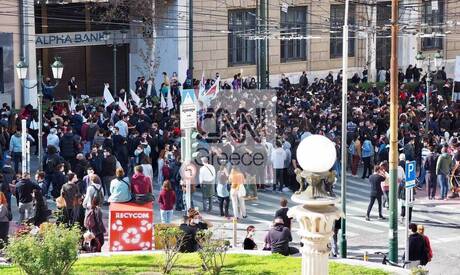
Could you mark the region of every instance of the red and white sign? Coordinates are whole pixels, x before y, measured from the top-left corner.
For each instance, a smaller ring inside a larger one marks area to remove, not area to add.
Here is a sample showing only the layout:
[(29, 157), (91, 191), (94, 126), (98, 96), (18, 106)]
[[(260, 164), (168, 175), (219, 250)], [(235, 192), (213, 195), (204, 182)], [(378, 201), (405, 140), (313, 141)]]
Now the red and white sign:
[(149, 203), (142, 205), (134, 203), (110, 203), (109, 230), (109, 251), (124, 251), (147, 250), (151, 250), (153, 241), (153, 204)]

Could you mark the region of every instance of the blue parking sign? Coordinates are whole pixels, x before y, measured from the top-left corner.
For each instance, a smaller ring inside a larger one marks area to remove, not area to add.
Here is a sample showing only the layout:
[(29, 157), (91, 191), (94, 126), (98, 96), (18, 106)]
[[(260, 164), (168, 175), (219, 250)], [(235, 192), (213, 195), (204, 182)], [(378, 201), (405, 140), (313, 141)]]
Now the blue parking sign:
[(406, 188), (411, 188), (415, 187), (416, 173), (416, 161), (407, 161), (405, 167)]

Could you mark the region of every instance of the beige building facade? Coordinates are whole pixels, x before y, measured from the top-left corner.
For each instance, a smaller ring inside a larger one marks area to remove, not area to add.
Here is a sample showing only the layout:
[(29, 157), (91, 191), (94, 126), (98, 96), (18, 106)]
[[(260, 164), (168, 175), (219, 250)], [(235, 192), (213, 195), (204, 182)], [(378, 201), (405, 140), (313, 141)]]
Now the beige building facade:
[(21, 47), (19, 21), (19, 7), (16, 5), (12, 5), (12, 1), (0, 0), (0, 6), (2, 6), (2, 13), (0, 13), (0, 91), (0, 104), (7, 103), (11, 106), (12, 103), (16, 103), (16, 108), (20, 107), (21, 99), (21, 92), (20, 84), (15, 71), (15, 65), (20, 57)]
[[(268, 1), (269, 15), (267, 22), (269, 28), (268, 53), (271, 86), (277, 85), (281, 73), (287, 74), (295, 84), (302, 71), (306, 71), (311, 79), (317, 76), (326, 76), (328, 71), (336, 72), (342, 68), (342, 32), (344, 3), (335, 1), (300, 0), (284, 1)], [(203, 71), (210, 79), (218, 71), (223, 79), (230, 79), (236, 74), (242, 72), (243, 76), (257, 76), (257, 40), (265, 36), (256, 31), (257, 12), (256, 1), (244, 1), (230, 0), (224, 1), (202, 0), (194, 0), (194, 77), (199, 78)], [(455, 57), (460, 54), (460, 41), (455, 33), (458, 28), (456, 22), (459, 21), (460, 2), (438, 0), (438, 8), (430, 6), (432, 1), (418, 0), (401, 1), (400, 17), (402, 25), (408, 25), (400, 31), (399, 51), (398, 56), (400, 66), (405, 69), (409, 64), (415, 64), (415, 57), (418, 50), (423, 50), (427, 55), (440, 50), (445, 58), (447, 74), (453, 78)], [(349, 67), (351, 71), (361, 73), (364, 67), (368, 66), (371, 75), (375, 77), (377, 70), (383, 67), (388, 70), (390, 55), (390, 1), (378, 1), (378, 5), (351, 5), (349, 15)], [(447, 33), (444, 37), (422, 38), (418, 35), (422, 33)], [(426, 28), (423, 24), (439, 26), (431, 29)], [(282, 4), (288, 2), (287, 11)]]

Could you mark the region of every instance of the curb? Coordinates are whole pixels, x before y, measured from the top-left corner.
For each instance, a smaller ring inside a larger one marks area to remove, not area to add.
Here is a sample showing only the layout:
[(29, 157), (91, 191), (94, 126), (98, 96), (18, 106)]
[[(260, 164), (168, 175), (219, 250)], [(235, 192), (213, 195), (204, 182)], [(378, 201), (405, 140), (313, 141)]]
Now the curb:
[(378, 263), (365, 261), (350, 259), (329, 259), (334, 262), (340, 263), (357, 266), (361, 266), (369, 268), (375, 268), (383, 270), (395, 275), (404, 275), (411, 274), (410, 270), (405, 269), (393, 266), (380, 264)]

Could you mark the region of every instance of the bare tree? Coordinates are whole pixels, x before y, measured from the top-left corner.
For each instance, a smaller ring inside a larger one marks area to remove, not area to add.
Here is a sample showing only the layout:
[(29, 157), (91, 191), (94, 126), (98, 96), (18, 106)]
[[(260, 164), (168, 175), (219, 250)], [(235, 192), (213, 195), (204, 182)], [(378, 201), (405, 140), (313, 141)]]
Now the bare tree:
[(143, 60), (143, 64), (137, 64), (136, 66), (139, 71), (147, 72), (149, 78), (153, 78), (158, 69), (160, 60), (158, 48), (156, 44), (158, 31), (158, 27), (165, 20), (160, 16), (156, 16), (166, 13), (168, 6), (161, 1), (151, 0), (110, 0), (96, 4), (97, 8), (102, 8), (101, 21), (108, 22), (124, 22), (130, 25), (133, 33), (137, 36), (141, 36), (147, 47), (138, 51), (139, 56)]

